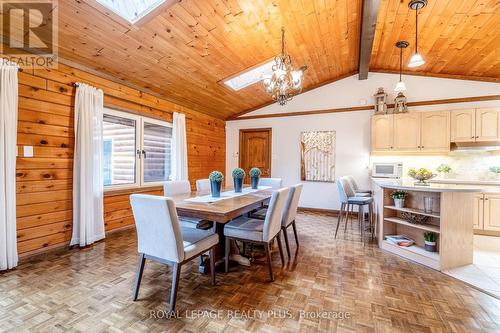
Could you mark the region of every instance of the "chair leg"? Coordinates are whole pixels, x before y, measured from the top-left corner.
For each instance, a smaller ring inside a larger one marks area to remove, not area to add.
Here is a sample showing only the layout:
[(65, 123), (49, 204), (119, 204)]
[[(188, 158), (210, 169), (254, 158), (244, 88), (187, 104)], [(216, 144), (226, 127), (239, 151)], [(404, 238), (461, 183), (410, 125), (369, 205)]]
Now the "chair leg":
[(296, 225), (295, 219), (292, 223), (292, 226), (293, 230), (296, 243), (297, 248), (299, 247), (298, 232), (297, 234)]
[(230, 246), (230, 239), (231, 238), (227, 237), (225, 239), (225, 273), (228, 273), (229, 268), (229, 264)]
[(283, 252), (281, 240), (280, 232), (276, 235), (278, 245), (281, 261), (283, 266), (284, 265), (285, 265), (284, 255)]
[(291, 258), (290, 250), (289, 246), (289, 242), (287, 232), (287, 227), (282, 227), (282, 229), (284, 237), (285, 244), (287, 252), (288, 257)]
[(265, 247), (267, 260), (269, 272), (271, 282), (272, 281), (274, 281), (274, 277), (272, 269), (272, 264), (271, 257), (270, 248), (268, 243), (265, 243)]
[(215, 261), (215, 247), (211, 247), (209, 255), (210, 255), (210, 265), (211, 279), (211, 283), (214, 287), (216, 284), (216, 280)]
[(136, 273), (135, 282), (132, 298), (133, 302), (137, 300), (139, 290), (142, 278), (143, 273), (146, 260), (145, 256), (143, 253), (139, 253), (139, 257), (137, 269)]
[(347, 226), (348, 222), (350, 219), (350, 210), (353, 210), (353, 205), (351, 204), (347, 204), (347, 208), (345, 212), (346, 216), (345, 217), (344, 236), (345, 236), (347, 230)]
[(176, 300), (177, 294), (180, 275), (181, 270), (181, 266), (179, 263), (175, 263), (172, 268), (172, 283), (170, 299), (169, 313), (172, 315), (175, 310)]
[(365, 229), (364, 220), (364, 205), (359, 205), (358, 208), (358, 220), (360, 227), (360, 232), (363, 245), (365, 244), (365, 238), (364, 234), (365, 232), (364, 227)]
[(371, 239), (373, 242), (375, 230), (375, 224), (373, 218), (373, 203), (369, 205), (369, 223), (371, 230)]
[(338, 218), (335, 234), (334, 238), (336, 238), (342, 219), (343, 212), (345, 207), (345, 203), (341, 203), (341, 205)]

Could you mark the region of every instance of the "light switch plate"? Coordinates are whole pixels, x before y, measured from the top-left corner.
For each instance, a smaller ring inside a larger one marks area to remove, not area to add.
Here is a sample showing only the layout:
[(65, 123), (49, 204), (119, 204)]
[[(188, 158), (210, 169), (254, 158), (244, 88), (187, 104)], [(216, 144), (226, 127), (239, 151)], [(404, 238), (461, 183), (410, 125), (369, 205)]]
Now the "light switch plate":
[(33, 157), (34, 155), (33, 150), (33, 146), (23, 146), (23, 153), (24, 157)]

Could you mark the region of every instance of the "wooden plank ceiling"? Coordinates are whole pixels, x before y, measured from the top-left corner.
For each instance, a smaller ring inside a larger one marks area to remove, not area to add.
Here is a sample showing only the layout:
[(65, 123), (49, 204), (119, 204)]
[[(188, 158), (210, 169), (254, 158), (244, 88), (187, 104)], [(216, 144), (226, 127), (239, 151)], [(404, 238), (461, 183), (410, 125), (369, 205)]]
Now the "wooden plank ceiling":
[(399, 40), (406, 40), (410, 43), (410, 47), (404, 51), (404, 71), (409, 73), (436, 76), (500, 82), (500, 0), (428, 0), (428, 5), (419, 12), (419, 39), (418, 43), (419, 51), (423, 56), (426, 62), (423, 66), (412, 69), (405, 67), (414, 51), (415, 43), (415, 12), (408, 9), (408, 1), (396, 0), (382, 0), (377, 21), (376, 32), (371, 61), (370, 70), (394, 72), (399, 70), (399, 51), (394, 44)]
[[(223, 86), (219, 81), (269, 59), (280, 52), (280, 28), (285, 27), (289, 51), (295, 64), (309, 66), (305, 78), (305, 90), (310, 89), (357, 72), (358, 64), (362, 0), (183, 0), (171, 6), (153, 12), (151, 16), (136, 26), (131, 25), (92, 0), (59, 1), (59, 53), (61, 57), (118, 78), (133, 85), (150, 91), (193, 109), (224, 119), (268, 103), (270, 99), (258, 83), (236, 93)], [(414, 71), (426, 74), (463, 77), (496, 81), (500, 81), (500, 2), (496, 0), (429, 0), (429, 5), (421, 12), (419, 49), (428, 63)], [(398, 53), (394, 45), (398, 39), (405, 39), (414, 45), (414, 12), (408, 9), (407, 0), (381, 0), (370, 69), (393, 72), (398, 70)], [(405, 56), (406, 64), (412, 51), (407, 49)]]
[(288, 48), (296, 65), (308, 64), (305, 87), (313, 87), (357, 70), (361, 0), (206, 0), (184, 0), (162, 11), (141, 25), (132, 27), (91, 0), (77, 1), (59, 1), (59, 53), (61, 57), (117, 77), (140, 87), (144, 87), (193, 109), (224, 119), (242, 111), (267, 103), (269, 99), (259, 84), (235, 92), (221, 85), (219, 81), (273, 57), (280, 52), (281, 27), (285, 27)]

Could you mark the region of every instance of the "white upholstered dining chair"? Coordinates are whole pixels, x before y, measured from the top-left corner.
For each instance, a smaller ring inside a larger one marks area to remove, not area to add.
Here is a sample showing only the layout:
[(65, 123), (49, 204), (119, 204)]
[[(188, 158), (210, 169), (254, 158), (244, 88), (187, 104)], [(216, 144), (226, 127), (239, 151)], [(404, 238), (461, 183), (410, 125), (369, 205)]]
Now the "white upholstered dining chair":
[(278, 189), (282, 187), (282, 179), (280, 178), (260, 178), (259, 182), (259, 186), (269, 186), (273, 189)]
[(181, 266), (203, 253), (210, 250), (211, 285), (215, 285), (215, 275), (214, 252), (215, 245), (218, 244), (219, 236), (211, 231), (181, 227), (178, 218), (174, 201), (167, 197), (139, 194), (132, 194), (130, 199), (136, 226), (139, 259), (133, 292), (133, 301), (137, 300), (139, 290), (146, 260), (151, 260), (172, 266), (172, 284), (170, 296), (169, 314), (175, 310), (176, 299), (180, 276)]
[(259, 244), (264, 245), (266, 254), (270, 278), (274, 282), (274, 277), (272, 269), (270, 242), (276, 238), (278, 245), (282, 264), (284, 264), (284, 259), (280, 236), (282, 216), (287, 197), (289, 192), (289, 188), (283, 188), (273, 192), (267, 212), (265, 220), (256, 219), (243, 216), (233, 220), (224, 226), (225, 246), (225, 271), (228, 272), (229, 262), (230, 240), (238, 240), (247, 243)]
[[(177, 195), (188, 194), (191, 192), (191, 186), (189, 181), (185, 180), (181, 181), (166, 181), (164, 184), (164, 196), (169, 197)], [(186, 227), (196, 228), (197, 226), (202, 220), (194, 218), (180, 216), (179, 219), (181, 224)]]
[(197, 180), (196, 181), (196, 186), (197, 192), (209, 192), (211, 189), (210, 179), (199, 179)]

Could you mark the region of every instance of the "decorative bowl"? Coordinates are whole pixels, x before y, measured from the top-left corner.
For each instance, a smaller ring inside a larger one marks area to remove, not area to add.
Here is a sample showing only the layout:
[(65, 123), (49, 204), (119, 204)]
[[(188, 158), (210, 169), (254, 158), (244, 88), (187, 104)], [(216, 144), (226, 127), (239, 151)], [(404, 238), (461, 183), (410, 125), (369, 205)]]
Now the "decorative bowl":
[(416, 180), (415, 185), (426, 186), (430, 185), (426, 182), (426, 181), (436, 177), (437, 175), (431, 172), (424, 168), (420, 168), (419, 170), (414, 170), (416, 169), (412, 168), (408, 171), (408, 175), (412, 178)]

